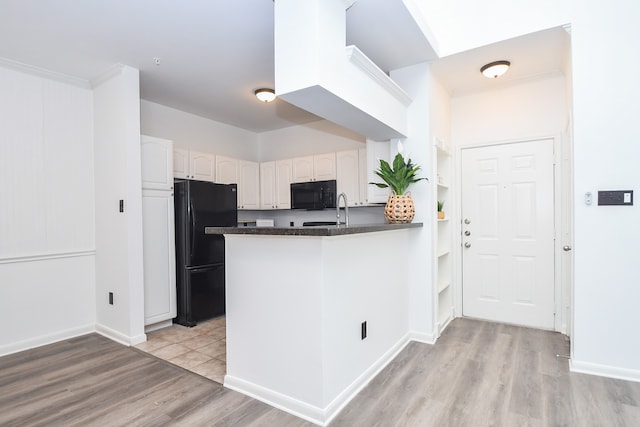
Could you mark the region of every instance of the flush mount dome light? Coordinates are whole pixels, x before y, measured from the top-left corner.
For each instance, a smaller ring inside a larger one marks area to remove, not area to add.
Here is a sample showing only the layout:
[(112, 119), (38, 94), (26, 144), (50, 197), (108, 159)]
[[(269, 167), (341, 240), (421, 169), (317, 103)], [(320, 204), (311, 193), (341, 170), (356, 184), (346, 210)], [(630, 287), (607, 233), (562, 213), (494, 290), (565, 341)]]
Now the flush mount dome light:
[(275, 98), (275, 92), (273, 89), (265, 88), (261, 88), (254, 91), (257, 98), (261, 101), (265, 103), (272, 102)]
[(492, 62), (483, 66), (480, 70), (483, 75), (488, 78), (496, 78), (502, 75), (508, 70), (510, 66), (510, 62), (505, 60), (498, 61)]

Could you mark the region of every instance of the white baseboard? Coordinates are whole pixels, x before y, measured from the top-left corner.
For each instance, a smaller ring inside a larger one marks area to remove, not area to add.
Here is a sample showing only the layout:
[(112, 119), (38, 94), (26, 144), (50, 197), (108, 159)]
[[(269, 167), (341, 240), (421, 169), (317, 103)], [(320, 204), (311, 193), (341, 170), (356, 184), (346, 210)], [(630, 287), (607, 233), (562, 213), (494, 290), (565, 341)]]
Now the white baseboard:
[(224, 379), (224, 386), (231, 389), (261, 401), (312, 423), (319, 425), (323, 425), (324, 412), (321, 408), (314, 406), (261, 386), (227, 374)]
[(95, 331), (101, 335), (105, 336), (105, 337), (124, 345), (129, 346), (133, 346), (141, 343), (146, 341), (146, 334), (143, 334), (135, 336), (129, 336), (121, 333), (110, 328), (100, 324), (95, 324)]
[(410, 341), (408, 333), (387, 351), (348, 386), (329, 404), (324, 408), (317, 407), (282, 394), (275, 391), (226, 374), (224, 381), (224, 386), (254, 398), (296, 416), (318, 425), (325, 426), (383, 369), (399, 354)]
[(630, 381), (640, 382), (640, 370), (627, 369), (605, 365), (583, 362), (570, 359), (570, 371), (573, 372), (606, 377)]
[(25, 340), (0, 346), (0, 356), (2, 356), (18, 352), (68, 339), (94, 332), (95, 332), (94, 324), (87, 324), (74, 328), (58, 331), (55, 333), (32, 338)]
[(409, 340), (432, 345), (436, 343), (437, 336), (436, 332), (432, 332), (431, 334), (420, 332), (417, 332), (413, 331), (409, 333)]
[(376, 361), (367, 369), (351, 384), (336, 397), (325, 409), (325, 425), (329, 423), (360, 391), (368, 385), (370, 381), (382, 371), (406, 346), (411, 341), (408, 333), (388, 350)]
[(168, 327), (169, 327), (173, 325), (173, 319), (168, 319), (170, 320), (166, 320), (155, 323), (149, 325), (145, 325), (145, 333), (153, 332), (154, 331)]

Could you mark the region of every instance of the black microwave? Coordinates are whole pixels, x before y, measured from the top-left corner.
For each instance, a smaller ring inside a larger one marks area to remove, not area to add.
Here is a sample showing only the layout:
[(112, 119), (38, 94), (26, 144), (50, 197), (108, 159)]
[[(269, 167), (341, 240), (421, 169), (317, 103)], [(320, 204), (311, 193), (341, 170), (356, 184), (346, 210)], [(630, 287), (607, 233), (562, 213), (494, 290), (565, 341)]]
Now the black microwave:
[(291, 208), (296, 209), (317, 210), (336, 207), (336, 180), (327, 180), (325, 181), (320, 181), (296, 183), (291, 183)]

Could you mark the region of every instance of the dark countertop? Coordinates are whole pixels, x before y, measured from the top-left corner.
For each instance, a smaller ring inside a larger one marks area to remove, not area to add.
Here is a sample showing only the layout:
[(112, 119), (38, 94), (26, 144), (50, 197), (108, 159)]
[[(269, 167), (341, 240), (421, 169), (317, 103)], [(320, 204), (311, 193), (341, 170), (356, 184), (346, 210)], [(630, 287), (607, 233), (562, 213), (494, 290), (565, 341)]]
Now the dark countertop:
[(351, 225), (347, 227), (343, 225), (339, 226), (333, 225), (316, 226), (276, 227), (205, 227), (205, 234), (232, 234), (255, 235), (271, 235), (294, 236), (334, 236), (366, 233), (423, 227), (423, 223), (409, 223), (407, 224), (373, 224)]

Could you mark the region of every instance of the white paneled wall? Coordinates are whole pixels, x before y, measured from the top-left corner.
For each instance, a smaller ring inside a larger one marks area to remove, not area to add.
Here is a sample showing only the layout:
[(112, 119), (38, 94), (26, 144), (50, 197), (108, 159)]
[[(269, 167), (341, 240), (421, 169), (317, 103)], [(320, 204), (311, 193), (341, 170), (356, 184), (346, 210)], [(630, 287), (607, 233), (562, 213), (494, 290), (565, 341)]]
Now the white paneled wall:
[(95, 319), (93, 155), (93, 122), (92, 93), (88, 88), (61, 82), (14, 69), (0, 67), (0, 320), (0, 355), (44, 344), (94, 330)]

